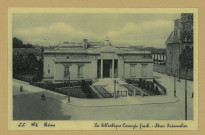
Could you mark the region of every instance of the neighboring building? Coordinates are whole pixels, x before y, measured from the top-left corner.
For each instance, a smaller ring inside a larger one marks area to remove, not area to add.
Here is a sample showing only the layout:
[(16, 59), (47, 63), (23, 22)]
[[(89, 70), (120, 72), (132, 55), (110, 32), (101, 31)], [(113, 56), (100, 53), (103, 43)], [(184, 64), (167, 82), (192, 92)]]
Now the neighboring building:
[(156, 50), (152, 52), (153, 63), (155, 64), (162, 65), (166, 65), (166, 54), (165, 50)]
[(133, 79), (137, 79), (141, 78), (148, 79), (153, 79), (153, 63), (152, 56), (150, 51), (137, 51), (131, 48), (129, 50), (124, 48), (116, 47), (112, 46), (108, 40), (103, 44), (99, 42), (90, 42), (86, 39), (84, 39), (81, 47), (74, 45), (66, 48), (46, 49), (44, 51), (44, 80), (50, 80), (54, 82), (59, 82), (71, 80), (71, 81), (82, 80), (91, 80), (101, 78), (114, 78)]
[(193, 49), (193, 14), (189, 13), (182, 13), (181, 15), (181, 19), (178, 19), (174, 21), (174, 29), (173, 31), (168, 38), (166, 42), (166, 63), (167, 73), (170, 74), (174, 74), (179, 72), (180, 67), (178, 59), (179, 59), (179, 55), (181, 54), (184, 49), (188, 47)]

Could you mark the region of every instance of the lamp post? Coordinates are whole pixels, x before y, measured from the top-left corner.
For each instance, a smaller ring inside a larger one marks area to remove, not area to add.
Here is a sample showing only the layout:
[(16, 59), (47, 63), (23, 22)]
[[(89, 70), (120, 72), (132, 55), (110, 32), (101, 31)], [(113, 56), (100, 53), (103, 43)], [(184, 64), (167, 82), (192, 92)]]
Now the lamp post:
[(185, 82), (185, 120), (187, 120), (187, 68), (185, 66), (185, 73), (186, 71), (185, 75), (186, 73)]
[(116, 80), (114, 80), (114, 98), (116, 98)]
[[(181, 82), (180, 77), (181, 74), (180, 71), (181, 73), (180, 68), (180, 63), (179, 61), (178, 68), (179, 68), (178, 71), (178, 82)], [(179, 57), (181, 53), (181, 38), (179, 41)]]
[(174, 97), (176, 97), (176, 78), (177, 74), (176, 76), (177, 70), (176, 68), (174, 76)]
[(70, 87), (70, 71), (68, 67), (68, 73), (69, 85), (69, 89)]

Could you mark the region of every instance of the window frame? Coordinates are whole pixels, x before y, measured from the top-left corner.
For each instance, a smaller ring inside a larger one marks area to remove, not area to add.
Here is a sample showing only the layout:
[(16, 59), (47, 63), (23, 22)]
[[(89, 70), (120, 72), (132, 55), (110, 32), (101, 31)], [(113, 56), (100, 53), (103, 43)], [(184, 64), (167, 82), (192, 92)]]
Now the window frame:
[[(70, 73), (69, 71), (70, 67), (68, 66), (64, 66), (64, 77), (68, 77)], [(66, 71), (67, 71), (67, 72), (66, 73)]]
[[(82, 78), (83, 77), (83, 65), (78, 65), (78, 78)], [(82, 70), (82, 74), (80, 73), (80, 68)], [(82, 69), (81, 68), (82, 68)]]
[[(142, 75), (140, 76), (144, 77), (147, 77), (147, 65), (149, 64), (141, 64), (142, 68)], [(143, 71), (144, 67), (145, 69), (146, 73), (145, 71), (146, 74), (144, 76), (144, 71), (143, 73), (144, 69)]]
[[(136, 64), (130, 64), (130, 77), (136, 77)], [(132, 75), (132, 68), (134, 68), (133, 72), (134, 72)]]

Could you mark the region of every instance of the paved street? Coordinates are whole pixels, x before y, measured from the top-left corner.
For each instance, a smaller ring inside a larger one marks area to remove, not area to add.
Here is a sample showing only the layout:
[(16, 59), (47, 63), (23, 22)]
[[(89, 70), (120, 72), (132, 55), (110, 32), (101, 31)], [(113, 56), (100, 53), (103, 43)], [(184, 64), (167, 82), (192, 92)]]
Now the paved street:
[[(46, 98), (46, 101), (41, 100), (41, 92), (32, 92), (24, 91), (23, 93), (15, 95), (13, 98), (13, 106), (14, 104), (13, 111), (14, 109), (13, 118), (15, 120), (67, 120), (71, 119), (71, 115), (68, 114), (66, 115), (63, 114), (62, 107), (64, 108), (64, 104), (56, 100), (48, 98)], [(19, 91), (19, 87), (13, 86), (14, 91)], [(66, 106), (66, 108), (70, 108), (70, 110), (72, 110), (72, 106)]]
[[(103, 106), (99, 107), (89, 106), (79, 106), (66, 103), (55, 100), (51, 98), (47, 98), (46, 101), (41, 101), (40, 97), (43, 90), (41, 92), (40, 90), (35, 92), (35, 88), (31, 91), (29, 87), (25, 87), (25, 92), (21, 93), (18, 93), (19, 89), (18, 85), (21, 83), (16, 83), (13, 87), (14, 94), (13, 99), (14, 105), (13, 110), (14, 108), (14, 119), (17, 120), (38, 120), (36, 119), (43, 120), (86, 120), (184, 120), (185, 116), (184, 109), (184, 79), (179, 83), (177, 80), (177, 95), (180, 100), (177, 102), (171, 103), (167, 103), (159, 104), (161, 103), (151, 104), (124, 105), (112, 106)], [(174, 87), (173, 77), (168, 76), (157, 73), (154, 73), (154, 77), (164, 86), (167, 88), (168, 94), (169, 96), (173, 95), (174, 91), (173, 89)], [(191, 94), (193, 89), (193, 82), (189, 81), (188, 84), (188, 120), (193, 119), (193, 98), (191, 98)], [(63, 101), (63, 97), (58, 99)], [(140, 98), (139, 96), (135, 98)], [(87, 100), (92, 100), (91, 98)], [(60, 97), (60, 95), (57, 96)]]

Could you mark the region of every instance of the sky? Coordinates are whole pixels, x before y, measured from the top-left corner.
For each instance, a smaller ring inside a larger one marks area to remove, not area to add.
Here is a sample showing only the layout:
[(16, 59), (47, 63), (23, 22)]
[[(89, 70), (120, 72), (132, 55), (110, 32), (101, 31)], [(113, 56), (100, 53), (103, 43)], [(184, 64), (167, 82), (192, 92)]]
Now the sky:
[(173, 30), (174, 24), (174, 20), (180, 18), (180, 14), (163, 13), (159, 14), (153, 13), (121, 13), (117, 14), (107, 13), (14, 13), (12, 20), (12, 36), (22, 39), (24, 43), (28, 43), (41, 45), (46, 46), (51, 45), (55, 45), (66, 41), (71, 42), (82, 42), (82, 40), (86, 38), (91, 42), (102, 42), (105, 40), (110, 40), (112, 44), (131, 45), (140, 45), (159, 48), (165, 48), (165, 43), (168, 37)]

